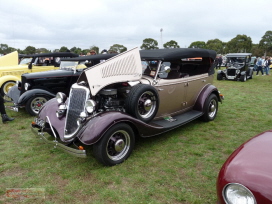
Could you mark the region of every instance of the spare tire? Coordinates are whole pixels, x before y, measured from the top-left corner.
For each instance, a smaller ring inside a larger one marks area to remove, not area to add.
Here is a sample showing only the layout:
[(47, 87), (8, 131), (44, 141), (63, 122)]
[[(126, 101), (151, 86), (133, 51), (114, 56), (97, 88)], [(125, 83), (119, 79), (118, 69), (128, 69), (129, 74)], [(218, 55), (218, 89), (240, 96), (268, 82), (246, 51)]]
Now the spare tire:
[(126, 99), (125, 104), (125, 108), (127, 113), (140, 120), (147, 123), (151, 121), (154, 118), (157, 113), (159, 106), (159, 99), (157, 90), (152, 86), (144, 84), (139, 84), (132, 87)]

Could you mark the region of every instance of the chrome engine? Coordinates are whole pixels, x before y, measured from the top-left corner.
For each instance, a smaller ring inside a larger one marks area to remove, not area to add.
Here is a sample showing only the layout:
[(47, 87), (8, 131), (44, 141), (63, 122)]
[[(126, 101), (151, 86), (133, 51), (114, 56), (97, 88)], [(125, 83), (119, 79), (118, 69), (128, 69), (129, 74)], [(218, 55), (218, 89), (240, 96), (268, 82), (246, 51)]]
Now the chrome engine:
[(129, 93), (130, 89), (129, 87), (124, 87), (120, 88), (115, 88), (103, 89), (98, 93), (96, 97), (96, 101), (98, 105), (98, 112), (105, 111), (112, 111), (112, 110), (125, 112), (125, 110), (124, 108), (126, 95)]

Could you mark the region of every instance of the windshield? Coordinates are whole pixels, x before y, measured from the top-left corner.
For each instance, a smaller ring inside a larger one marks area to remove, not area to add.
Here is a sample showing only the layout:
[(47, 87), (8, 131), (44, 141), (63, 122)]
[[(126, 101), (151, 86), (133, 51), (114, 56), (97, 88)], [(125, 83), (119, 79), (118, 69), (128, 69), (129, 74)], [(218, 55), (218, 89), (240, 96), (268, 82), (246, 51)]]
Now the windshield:
[(61, 69), (66, 69), (64, 70), (70, 69), (75, 70), (77, 68), (78, 62), (79, 61), (61, 61), (60, 68)]
[(31, 62), (32, 58), (23, 58), (22, 60), (21, 58), (20, 65), (29, 64)]

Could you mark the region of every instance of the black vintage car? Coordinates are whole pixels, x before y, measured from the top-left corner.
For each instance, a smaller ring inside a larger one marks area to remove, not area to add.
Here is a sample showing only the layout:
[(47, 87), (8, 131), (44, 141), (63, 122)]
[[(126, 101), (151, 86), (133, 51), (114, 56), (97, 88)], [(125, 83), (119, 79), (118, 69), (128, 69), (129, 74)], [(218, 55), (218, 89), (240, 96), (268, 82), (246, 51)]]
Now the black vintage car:
[(254, 68), (250, 67), (251, 57), (251, 53), (231, 53), (226, 55), (227, 59), (226, 65), (226, 69), (222, 70), (218, 70), (217, 75), (217, 80), (221, 80), (225, 79), (230, 80), (235, 80), (244, 82), (248, 79), (252, 79), (253, 73), (253, 69)]
[(101, 54), (99, 55), (92, 55), (80, 57), (72, 58), (61, 58), (60, 68), (56, 70), (34, 73), (29, 73), (21, 75), (21, 82), (17, 82), (17, 85), (13, 87), (8, 91), (7, 95), (13, 100), (14, 106), (8, 107), (12, 110), (17, 111), (21, 108), (25, 107), (26, 111), (31, 115), (35, 116), (43, 105), (45, 103), (50, 99), (55, 97), (57, 92), (65, 92), (68, 96), (70, 89), (71, 85), (75, 83), (82, 72), (86, 68), (98, 64), (102, 61), (111, 58), (117, 54)]

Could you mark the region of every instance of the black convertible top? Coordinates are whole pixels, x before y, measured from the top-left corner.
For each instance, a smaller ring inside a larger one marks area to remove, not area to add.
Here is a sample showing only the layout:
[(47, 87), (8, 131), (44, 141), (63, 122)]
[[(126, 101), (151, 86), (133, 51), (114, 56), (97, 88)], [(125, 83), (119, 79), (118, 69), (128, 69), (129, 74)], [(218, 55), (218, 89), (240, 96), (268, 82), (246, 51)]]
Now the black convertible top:
[(63, 61), (84, 61), (88, 60), (86, 61), (92, 60), (90, 61), (95, 60), (106, 60), (112, 57), (118, 55), (116, 54), (98, 54), (96, 55), (90, 55), (78, 57), (72, 58), (64, 58), (60, 60)]
[(204, 49), (192, 48), (174, 48), (170, 49), (165, 49), (145, 50), (140, 50), (140, 55), (143, 60), (168, 60), (175, 60), (183, 58), (205, 57), (209, 57), (213, 59), (217, 58), (216, 57), (216, 52), (213, 50)]
[(61, 57), (59, 58), (66, 57), (78, 57), (79, 55), (74, 53), (68, 52), (57, 52), (53, 53), (46, 53), (36, 54), (22, 55), (22, 57)]

